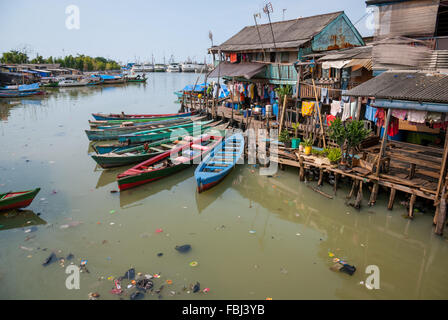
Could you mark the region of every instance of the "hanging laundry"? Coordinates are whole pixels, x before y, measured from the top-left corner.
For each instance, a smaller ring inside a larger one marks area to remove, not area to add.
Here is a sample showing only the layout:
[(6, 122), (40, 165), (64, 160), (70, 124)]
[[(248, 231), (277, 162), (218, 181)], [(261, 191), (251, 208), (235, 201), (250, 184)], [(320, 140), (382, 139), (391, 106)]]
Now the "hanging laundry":
[(328, 88), (321, 88), (321, 102), (327, 104), (331, 103), (330, 102), (329, 96), (329, 92)]
[(427, 112), (425, 111), (409, 110), (407, 114), (407, 120), (411, 122), (418, 123), (425, 123)]
[(275, 102), (275, 92), (272, 88), (272, 91), (270, 93), (270, 103), (272, 106)]
[(350, 97), (348, 96), (344, 96), (344, 94), (348, 91), (346, 90), (342, 90), (342, 91), (341, 95), (342, 94), (341, 98), (342, 102), (346, 103), (350, 102)]
[(333, 100), (331, 104), (331, 108), (330, 111), (331, 115), (335, 116), (339, 113), (340, 113), (342, 108), (341, 105), (341, 101), (337, 101)]
[(378, 108), (376, 113), (375, 116), (376, 120), (377, 118), (376, 124), (377, 126), (382, 127), (383, 127), (385, 120), (385, 112), (383, 108)]
[(355, 101), (350, 103), (350, 107), (351, 117), (354, 118), (356, 114), (357, 104), (357, 102)]
[(315, 102), (307, 101), (303, 101), (302, 104), (302, 116), (311, 116), (313, 114), (315, 105)]
[(399, 119), (395, 117), (391, 117), (387, 132), (387, 134), (391, 137), (392, 137), (399, 133)]
[(392, 116), (401, 120), (405, 120), (407, 114), (407, 110), (399, 109), (392, 109), (392, 111), (391, 116)]
[(367, 120), (376, 122), (377, 119), (376, 119), (375, 115), (377, 111), (377, 109), (376, 108), (369, 105), (366, 105), (365, 117), (366, 119)]
[(440, 122), (442, 121), (442, 113), (436, 112), (428, 112), (426, 116), (426, 121), (431, 122), (429, 123)]
[(344, 103), (343, 107), (343, 111), (341, 120), (344, 121), (345, 121), (351, 117), (351, 106), (349, 102), (348, 103)]

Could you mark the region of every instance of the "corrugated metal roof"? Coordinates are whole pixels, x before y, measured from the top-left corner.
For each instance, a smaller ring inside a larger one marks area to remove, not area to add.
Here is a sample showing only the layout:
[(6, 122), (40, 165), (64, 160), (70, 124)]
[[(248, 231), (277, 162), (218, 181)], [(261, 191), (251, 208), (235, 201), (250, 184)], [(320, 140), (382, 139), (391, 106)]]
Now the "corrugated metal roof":
[(388, 71), (348, 91), (346, 95), (351, 96), (374, 97), (380, 99), (392, 99), (416, 101), (425, 102), (448, 103), (448, 74), (420, 71)]
[(372, 46), (364, 46), (362, 47), (357, 47), (335, 51), (333, 51), (329, 54), (327, 54), (321, 57), (318, 61), (319, 62), (334, 60), (338, 60), (359, 59), (371, 59), (372, 57)]
[[(317, 34), (323, 30), (323, 28), (343, 13), (342, 11), (332, 13), (319, 15), (291, 20), (271, 23), (274, 35), (276, 48), (297, 48), (306, 42), (310, 40)], [(247, 26), (235, 35), (217, 47), (212, 47), (211, 50), (215, 51), (219, 50), (226, 51), (259, 50), (263, 49), (274, 48), (271, 28), (269, 24), (258, 25), (259, 34), (256, 26)], [(260, 44), (260, 35), (262, 44)]]
[(222, 62), (207, 76), (210, 78), (217, 78), (221, 76), (244, 77), (248, 80), (263, 70), (267, 65), (260, 63), (246, 62), (236, 63), (234, 64), (226, 62)]

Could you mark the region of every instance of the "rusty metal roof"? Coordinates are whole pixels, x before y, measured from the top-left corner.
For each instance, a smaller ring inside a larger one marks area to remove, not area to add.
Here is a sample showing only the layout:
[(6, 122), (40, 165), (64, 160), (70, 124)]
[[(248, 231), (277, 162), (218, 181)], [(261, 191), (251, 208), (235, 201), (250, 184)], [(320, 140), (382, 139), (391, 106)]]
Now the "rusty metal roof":
[[(220, 45), (210, 49), (213, 51), (235, 51), (256, 50), (276, 48), (297, 48), (310, 40), (327, 26), (331, 22), (343, 13), (342, 11), (332, 13), (319, 15), (303, 18), (272, 23), (272, 27), (275, 40), (275, 46), (274, 44), (270, 24), (264, 24), (258, 25), (259, 35), (256, 26), (247, 26), (235, 35)], [(261, 39), (262, 44), (260, 44), (260, 35)]]
[(350, 96), (373, 97), (380, 99), (393, 99), (414, 101), (423, 102), (448, 103), (448, 74), (434, 72), (416, 71), (403, 71), (388, 71), (348, 91), (346, 95)]

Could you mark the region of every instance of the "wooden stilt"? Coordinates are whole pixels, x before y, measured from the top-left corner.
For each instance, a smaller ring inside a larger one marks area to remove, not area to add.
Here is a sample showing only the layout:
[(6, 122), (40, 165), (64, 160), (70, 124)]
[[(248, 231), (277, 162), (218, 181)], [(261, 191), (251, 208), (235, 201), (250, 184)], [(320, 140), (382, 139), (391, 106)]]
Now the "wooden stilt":
[(336, 195), (337, 190), (337, 186), (339, 178), (339, 174), (337, 173), (335, 173), (334, 178), (335, 176), (334, 181), (334, 194)]
[(437, 223), (438, 216), (440, 208), (439, 204), (438, 206), (437, 204), (433, 220), (433, 225), (435, 226)]
[(379, 191), (379, 187), (378, 182), (375, 182), (372, 189), (371, 196), (369, 200), (369, 206), (373, 206), (376, 202), (378, 191)]
[(414, 194), (412, 194), (410, 199), (409, 208), (408, 217), (412, 219), (414, 218), (414, 204), (416, 199), (416, 195)]
[(446, 188), (444, 187), (442, 191), (442, 193), (439, 206), (439, 210), (436, 224), (435, 233), (438, 235), (443, 235), (444, 227), (445, 227), (446, 215), (446, 198), (445, 194)]
[(304, 163), (304, 159), (305, 158), (301, 157), (299, 159), (299, 164), (300, 168), (299, 177), (300, 181), (304, 181), (305, 179), (305, 172)]
[(348, 196), (347, 195), (347, 199), (351, 199), (353, 196), (355, 192), (357, 186), (358, 180), (354, 179), (353, 182), (351, 190)]
[(362, 189), (363, 183), (362, 181), (359, 181), (359, 188), (358, 192), (354, 206), (357, 210), (358, 209), (361, 207), (362, 197), (363, 199), (363, 193)]
[(396, 191), (396, 189), (395, 188), (391, 188), (391, 190), (388, 204), (387, 208), (388, 210), (392, 210), (393, 208), (394, 202)]
[(322, 186), (323, 184), (323, 170), (321, 167), (319, 170), (319, 175), (318, 186)]

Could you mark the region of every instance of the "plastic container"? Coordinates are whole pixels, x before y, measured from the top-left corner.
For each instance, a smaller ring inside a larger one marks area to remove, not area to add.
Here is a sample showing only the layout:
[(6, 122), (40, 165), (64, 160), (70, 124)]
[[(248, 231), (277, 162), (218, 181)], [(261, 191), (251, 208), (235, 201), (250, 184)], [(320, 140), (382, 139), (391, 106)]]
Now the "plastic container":
[(300, 138), (292, 138), (291, 140), (292, 144), (292, 148), (294, 149), (298, 149), (300, 144), (301, 140)]

